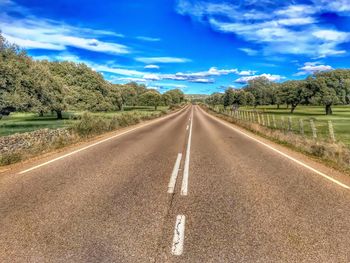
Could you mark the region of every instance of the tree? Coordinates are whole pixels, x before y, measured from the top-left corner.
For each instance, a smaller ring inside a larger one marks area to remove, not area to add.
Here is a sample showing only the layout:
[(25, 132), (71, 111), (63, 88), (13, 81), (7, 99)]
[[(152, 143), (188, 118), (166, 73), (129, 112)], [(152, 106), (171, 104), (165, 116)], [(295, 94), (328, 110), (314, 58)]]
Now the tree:
[(122, 110), (122, 102), (123, 104), (121, 92), (120, 85), (116, 84), (110, 84), (109, 87), (109, 95), (111, 102), (113, 106), (113, 110)]
[(332, 109), (332, 105), (340, 103), (342, 101), (338, 98), (340, 97), (341, 89), (337, 83), (333, 81), (329, 78), (327, 78), (327, 75), (321, 74), (316, 74), (316, 75), (307, 79), (307, 87), (312, 95), (311, 103), (325, 105), (325, 111), (326, 115), (330, 115), (333, 113)]
[(213, 106), (218, 105), (222, 105), (224, 102), (224, 94), (220, 93), (216, 92), (218, 93), (214, 93), (212, 94), (207, 98), (206, 99), (206, 103), (208, 103), (208, 104)]
[(48, 62), (47, 66), (50, 67), (50, 70), (53, 75), (60, 78), (67, 91), (65, 94), (65, 101), (71, 109), (77, 110), (100, 111), (104, 111), (111, 110), (115, 107), (112, 103), (110, 96), (110, 83), (104, 80), (102, 75), (82, 63), (78, 64), (71, 62)]
[(28, 57), (26, 53), (17, 46), (9, 43), (5, 39), (0, 32), (0, 118), (4, 115), (8, 115), (12, 112), (17, 110), (26, 111), (31, 109), (36, 103), (32, 91), (34, 83), (31, 78), (30, 71), (32, 61), (30, 57)]
[(172, 98), (169, 94), (165, 93), (163, 94), (162, 95), (162, 101), (163, 105), (168, 106), (172, 103)]
[(225, 109), (228, 106), (232, 106), (235, 102), (236, 93), (233, 88), (230, 88), (226, 89), (224, 94), (223, 97), (223, 103)]
[(177, 104), (182, 103), (185, 99), (184, 93), (179, 89), (174, 89), (170, 90), (164, 93), (165, 94), (169, 94), (172, 99), (172, 104)]
[(138, 104), (138, 100), (140, 96), (141, 95), (146, 92), (148, 91), (145, 85), (141, 84), (137, 84), (136, 82), (131, 82), (124, 85), (128, 87), (129, 87), (135, 91), (135, 96), (128, 102), (132, 103), (133, 106), (136, 106)]
[(161, 96), (158, 92), (154, 90), (150, 90), (140, 95), (139, 100), (142, 105), (149, 106), (154, 106), (155, 108), (156, 111), (158, 109), (156, 108), (160, 105), (161, 101)]
[(255, 107), (259, 105), (268, 105), (273, 103), (274, 102), (273, 95), (273, 89), (272, 91), (273, 85), (274, 84), (265, 77), (263, 75), (262, 77), (258, 77), (253, 79), (249, 81), (247, 85), (244, 89), (246, 91), (252, 93), (255, 99)]
[(234, 104), (241, 106), (243, 106), (247, 104), (247, 96), (245, 91), (243, 90), (237, 90), (235, 96)]
[(63, 119), (62, 111), (66, 109), (66, 104), (64, 100), (64, 93), (63, 83), (62, 79), (56, 76), (52, 75), (48, 65), (49, 62), (45, 61), (40, 62), (33, 62), (32, 65), (31, 72), (33, 82), (35, 83), (33, 91), (35, 92), (35, 96), (37, 103), (33, 108), (41, 113), (45, 112), (50, 111), (56, 112), (58, 119)]
[(244, 92), (246, 93), (246, 105), (253, 106), (255, 105), (255, 99), (254, 95), (250, 92), (246, 92), (248, 91)]
[(304, 81), (286, 81), (280, 85), (279, 99), (285, 103), (291, 106), (291, 113), (293, 113), (296, 107), (300, 104), (308, 100), (310, 93), (307, 91), (306, 86)]
[(123, 85), (119, 87), (121, 88), (120, 89), (122, 101), (122, 105), (123, 107), (127, 105), (135, 105), (135, 101), (137, 100), (137, 93), (135, 88), (131, 86)]

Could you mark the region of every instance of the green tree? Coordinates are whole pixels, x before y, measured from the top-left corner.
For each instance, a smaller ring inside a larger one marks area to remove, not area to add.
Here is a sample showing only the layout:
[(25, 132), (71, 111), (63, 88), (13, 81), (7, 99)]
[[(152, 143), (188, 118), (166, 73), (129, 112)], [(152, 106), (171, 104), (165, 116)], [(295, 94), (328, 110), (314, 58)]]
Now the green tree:
[(172, 103), (172, 98), (169, 94), (165, 93), (163, 94), (162, 95), (162, 99), (163, 105), (168, 106)]
[(233, 88), (229, 88), (227, 89), (226, 89), (224, 94), (223, 97), (223, 102), (224, 108), (229, 107), (227, 106), (232, 106), (235, 102), (236, 97), (236, 93)]
[(40, 112), (40, 113), (50, 111), (56, 112), (58, 119), (62, 119), (62, 111), (66, 109), (66, 105), (64, 101), (64, 95), (63, 84), (62, 79), (56, 76), (52, 75), (49, 69), (48, 64), (49, 62), (45, 61), (43, 62), (33, 62), (32, 65), (31, 72), (32, 80), (35, 84), (33, 89), (37, 103), (33, 108)]
[(4, 115), (8, 115), (14, 111), (26, 111), (31, 109), (36, 103), (32, 90), (34, 84), (31, 78), (30, 69), (32, 62), (31, 58), (27, 56), (27, 54), (17, 46), (9, 43), (0, 33), (0, 118)]
[(291, 106), (291, 113), (293, 113), (295, 109), (299, 104), (304, 103), (306, 102), (311, 95), (311, 94), (306, 88), (305, 82), (303, 81), (296, 81), (292, 80), (294, 81), (287, 81), (281, 84), (280, 86), (279, 99), (285, 103)]
[(273, 83), (266, 78), (267, 77), (261, 76), (263, 77), (258, 77), (251, 80), (248, 83), (244, 90), (249, 92), (252, 93), (255, 99), (255, 105), (253, 106), (264, 105), (268, 105), (273, 103), (274, 102), (273, 95)]
[(172, 99), (172, 104), (178, 104), (182, 103), (185, 99), (184, 93), (179, 89), (174, 89), (170, 90), (164, 93), (165, 94), (169, 94)]
[(213, 106), (218, 105), (223, 105), (224, 103), (224, 94), (220, 93), (216, 92), (218, 93), (214, 93), (212, 94), (207, 98), (206, 99), (206, 103), (208, 103), (208, 104)]
[(155, 108), (156, 111), (157, 109), (157, 108), (161, 103), (161, 96), (158, 92), (154, 90), (150, 90), (140, 95), (139, 99), (141, 104), (147, 106), (154, 106)]

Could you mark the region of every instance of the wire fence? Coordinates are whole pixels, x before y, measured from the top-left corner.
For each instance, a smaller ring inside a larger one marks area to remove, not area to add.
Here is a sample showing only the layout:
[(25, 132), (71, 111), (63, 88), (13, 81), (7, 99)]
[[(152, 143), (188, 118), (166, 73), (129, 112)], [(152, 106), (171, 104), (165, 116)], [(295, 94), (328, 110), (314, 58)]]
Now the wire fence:
[(211, 110), (215, 111), (222, 114), (233, 117), (235, 120), (245, 122), (257, 124), (267, 128), (281, 131), (285, 133), (291, 133), (314, 139), (315, 140), (321, 140), (330, 142), (335, 143), (337, 139), (333, 124), (331, 120), (325, 121), (319, 121), (312, 117), (301, 118), (289, 116), (272, 114), (257, 110), (242, 110), (224, 109), (223, 107), (215, 106), (210, 106)]

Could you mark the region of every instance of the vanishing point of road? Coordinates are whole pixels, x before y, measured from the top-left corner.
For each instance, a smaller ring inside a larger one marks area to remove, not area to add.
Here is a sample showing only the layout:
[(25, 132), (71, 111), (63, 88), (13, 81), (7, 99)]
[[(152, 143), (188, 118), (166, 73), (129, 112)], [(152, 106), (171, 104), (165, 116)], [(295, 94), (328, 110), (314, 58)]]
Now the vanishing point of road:
[(0, 262), (198, 262), (350, 262), (350, 178), (336, 172), (305, 157), (209, 115), (198, 106), (189, 106), (165, 117), (112, 133), (96, 140), (18, 166), (0, 174)]

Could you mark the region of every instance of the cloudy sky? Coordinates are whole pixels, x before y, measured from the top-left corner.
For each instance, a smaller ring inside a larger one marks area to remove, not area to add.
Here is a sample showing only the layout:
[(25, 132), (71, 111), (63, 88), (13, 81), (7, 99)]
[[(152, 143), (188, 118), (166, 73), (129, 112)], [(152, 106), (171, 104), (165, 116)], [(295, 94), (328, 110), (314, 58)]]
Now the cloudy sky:
[(229, 86), (239, 88), (252, 78), (262, 75), (274, 81), (303, 78), (314, 72), (348, 67), (350, 40), (350, 0), (229, 0), (218, 1), (198, 0), (99, 0), (57, 0), (53, 1), (37, 0), (0, 0), (0, 29), (7, 39), (27, 49), (29, 54), (37, 59), (66, 60), (85, 63), (103, 74), (105, 78), (114, 83), (125, 83), (133, 80), (161, 91), (176, 87), (180, 88), (186, 93), (210, 93), (220, 91)]

